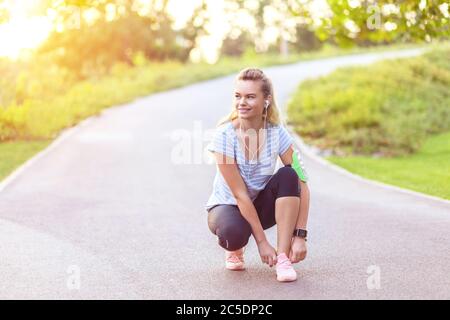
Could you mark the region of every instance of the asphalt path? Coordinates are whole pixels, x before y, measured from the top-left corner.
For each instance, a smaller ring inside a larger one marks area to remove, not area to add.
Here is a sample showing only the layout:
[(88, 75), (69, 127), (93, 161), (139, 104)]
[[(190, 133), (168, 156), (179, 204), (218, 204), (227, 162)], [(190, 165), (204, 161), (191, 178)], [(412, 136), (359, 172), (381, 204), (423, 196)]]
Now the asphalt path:
[[(64, 131), (54, 144), (11, 177), (0, 187), (0, 299), (326, 299), (450, 299), (450, 203), (395, 190), (353, 179), (304, 152), (303, 157), (310, 176), (311, 202), (309, 225), (308, 258), (295, 266), (299, 280), (292, 283), (277, 283), (274, 269), (262, 264), (252, 238), (246, 252), (247, 271), (235, 272), (225, 270), (223, 251), (207, 227), (205, 203), (211, 191), (215, 168), (205, 155), (207, 141), (218, 119), (229, 112), (235, 74), (140, 98), (131, 103), (110, 108), (75, 127)], [(362, 54), (310, 61), (263, 69), (273, 80), (277, 102), (283, 108), (301, 80), (326, 74), (339, 67), (350, 65), (367, 65), (377, 60), (421, 54), (419, 49), (393, 52)], [(276, 243), (276, 227), (266, 231), (270, 242)], [(184, 159), (178, 156), (183, 149), (192, 151)]]

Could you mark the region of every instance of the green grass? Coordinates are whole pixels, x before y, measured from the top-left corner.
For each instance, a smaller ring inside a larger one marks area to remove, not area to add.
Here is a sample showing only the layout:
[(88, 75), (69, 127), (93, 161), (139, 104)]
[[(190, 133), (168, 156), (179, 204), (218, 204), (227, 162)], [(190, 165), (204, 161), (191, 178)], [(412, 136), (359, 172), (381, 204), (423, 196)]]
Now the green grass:
[(294, 62), (299, 60), (299, 55), (292, 55), (285, 58), (274, 55), (264, 55), (254, 56), (248, 55), (240, 59), (227, 58), (214, 65), (202, 64), (188, 64), (184, 65), (175, 61), (156, 64), (148, 62), (139, 67), (132, 68), (117, 64), (110, 75), (99, 78), (76, 83), (67, 90), (55, 86), (55, 90), (63, 93), (55, 96), (51, 91), (40, 90), (36, 92), (43, 92), (44, 97), (34, 95), (40, 93), (29, 93), (23, 103), (18, 105), (12, 104), (6, 107), (0, 106), (0, 181), (5, 178), (24, 162), (49, 145), (62, 129), (75, 125), (82, 120), (95, 114), (108, 107), (129, 102), (140, 96), (178, 87), (232, 73), (247, 65), (258, 66), (274, 65)]
[(52, 140), (47, 140), (43, 141), (29, 141), (7, 142), (0, 144), (0, 181), (2, 180), (13, 171), (20, 165), (50, 144)]
[(59, 74), (57, 70), (50, 72), (38, 66), (32, 71), (23, 70), (20, 77), (20, 84), (14, 90), (14, 79), (1, 79), (0, 92), (7, 89), (6, 84), (13, 85), (10, 89), (12, 95), (20, 93), (22, 103), (13, 102), (5, 106), (0, 106), (0, 181), (26, 160), (44, 148), (56, 137), (62, 129), (75, 125), (85, 118), (94, 115), (111, 106), (129, 102), (138, 97), (229, 74), (248, 66), (259, 67), (292, 63), (307, 60), (367, 52), (385, 51), (418, 47), (418, 45), (395, 44), (381, 47), (342, 49), (326, 46), (321, 51), (298, 54), (293, 54), (286, 57), (270, 54), (259, 55), (249, 52), (239, 58), (224, 58), (214, 65), (204, 63), (196, 64), (189, 63), (184, 65), (175, 61), (160, 63), (143, 62), (137, 67), (132, 68), (121, 64), (116, 65), (109, 75), (72, 84), (66, 74)]
[(439, 197), (450, 200), (450, 132), (428, 138), (418, 152), (412, 155), (392, 158), (377, 158), (361, 156), (340, 157), (332, 156), (327, 159), (332, 162), (354, 173), (369, 179), (375, 180)]
[(450, 46), (446, 44), (418, 57), (381, 61), (371, 65), (362, 67), (350, 67), (339, 69), (329, 75), (302, 82), (288, 104), (288, 115), (289, 121), (306, 142), (324, 149), (329, 149), (340, 155), (364, 155), (381, 154), (387, 156), (396, 156), (410, 154), (418, 150), (427, 137), (450, 130), (450, 96), (448, 88), (450, 87)]
[(302, 82), (288, 104), (288, 114), (289, 122), (307, 143), (332, 151), (332, 156), (328, 160), (354, 173), (367, 178), (447, 199), (450, 199), (450, 93), (450, 47), (447, 42), (422, 56), (404, 59), (381, 61), (369, 66), (342, 68), (326, 76)]
[(0, 79), (0, 98), (4, 96), (10, 98), (0, 108), (0, 142), (18, 140), (48, 139), (56, 137), (62, 129), (75, 125), (80, 121), (88, 117), (99, 113), (104, 109), (114, 105), (123, 104), (131, 101), (138, 97), (153, 93), (183, 86), (196, 82), (234, 73), (245, 67), (261, 67), (292, 63), (300, 61), (346, 54), (416, 47), (412, 45), (393, 45), (383, 47), (342, 49), (326, 46), (320, 51), (284, 56), (273, 54), (259, 54), (249, 51), (239, 58), (224, 57), (213, 65), (202, 63), (197, 64), (191, 63), (183, 64), (177, 61), (167, 61), (163, 63), (154, 63), (143, 60), (138, 66), (134, 67), (119, 63), (114, 66), (109, 74), (74, 83), (65, 83), (72, 81), (65, 73), (54, 70), (46, 75), (45, 67), (34, 66), (30, 71), (22, 70), (16, 78), (9, 79), (5, 78)]

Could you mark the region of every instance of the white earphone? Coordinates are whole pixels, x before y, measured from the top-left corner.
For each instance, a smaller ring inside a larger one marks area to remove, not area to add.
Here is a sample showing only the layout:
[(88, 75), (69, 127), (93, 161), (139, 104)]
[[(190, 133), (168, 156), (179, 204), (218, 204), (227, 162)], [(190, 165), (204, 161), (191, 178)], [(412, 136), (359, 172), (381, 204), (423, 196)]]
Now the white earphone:
[(265, 109), (267, 109), (269, 105), (269, 101), (267, 100), (265, 100)]

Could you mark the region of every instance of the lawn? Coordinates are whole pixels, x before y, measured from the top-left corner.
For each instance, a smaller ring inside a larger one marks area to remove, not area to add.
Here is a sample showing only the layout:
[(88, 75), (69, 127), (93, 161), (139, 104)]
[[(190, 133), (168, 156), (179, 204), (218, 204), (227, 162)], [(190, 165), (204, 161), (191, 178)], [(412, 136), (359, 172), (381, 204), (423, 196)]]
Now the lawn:
[(117, 65), (110, 74), (99, 79), (92, 79), (60, 87), (55, 84), (62, 82), (58, 75), (48, 75), (49, 79), (45, 79), (45, 71), (40, 79), (33, 79), (34, 73), (27, 74), (24, 79), (28, 79), (34, 82), (50, 84), (42, 88), (38, 86), (28, 86), (36, 90), (27, 93), (24, 102), (17, 106), (14, 102), (9, 106), (0, 106), (0, 181), (26, 160), (45, 147), (56, 137), (62, 129), (75, 125), (82, 120), (95, 114), (108, 107), (129, 102), (138, 97), (229, 74), (248, 66), (263, 67), (342, 55), (413, 48), (420, 46), (407, 44), (396, 44), (369, 48), (361, 48), (341, 49), (334, 47), (326, 46), (320, 51), (295, 54), (284, 57), (272, 54), (248, 54), (239, 58), (224, 58), (214, 65), (209, 65), (205, 63), (184, 65), (175, 61), (155, 64), (147, 61), (138, 67), (128, 67), (121, 65)]
[(440, 197), (450, 200), (450, 65), (449, 61), (450, 47), (448, 43), (436, 47), (422, 56), (378, 62), (364, 67), (357, 66), (342, 68), (328, 75), (302, 82), (290, 100), (288, 106), (288, 121), (305, 142), (331, 153), (330, 161), (352, 172), (367, 178)]
[(339, 157), (333, 156), (326, 158), (330, 161), (354, 173), (367, 178), (428, 194), (450, 200), (450, 132), (437, 135), (427, 139), (418, 152), (412, 155), (392, 158), (376, 158), (364, 156), (359, 156)]
[(45, 140), (43, 141), (24, 141), (10, 142), (0, 143), (0, 181), (3, 179), (20, 165), (50, 144), (52, 140)]

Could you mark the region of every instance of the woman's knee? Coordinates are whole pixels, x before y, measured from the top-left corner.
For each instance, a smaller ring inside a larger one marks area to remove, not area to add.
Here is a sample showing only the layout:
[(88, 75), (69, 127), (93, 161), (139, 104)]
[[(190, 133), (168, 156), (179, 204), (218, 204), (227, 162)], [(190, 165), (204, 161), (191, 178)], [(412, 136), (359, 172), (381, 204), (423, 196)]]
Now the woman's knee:
[(225, 205), (218, 205), (208, 212), (208, 226), (212, 233), (218, 236), (220, 246), (230, 251), (238, 250), (247, 244), (250, 236), (251, 236), (251, 228), (249, 224), (242, 216), (237, 206)]
[(243, 247), (248, 244), (249, 239), (251, 235), (251, 229), (248, 227), (243, 225), (239, 226), (231, 225), (226, 226), (222, 226), (217, 229), (217, 234), (219, 241), (219, 245), (225, 249), (229, 251), (234, 251), (239, 249)]
[(300, 196), (300, 187), (299, 178), (296, 172), (292, 167), (288, 166), (284, 166), (279, 169), (277, 173), (278, 177), (279, 194), (278, 197), (287, 196)]

